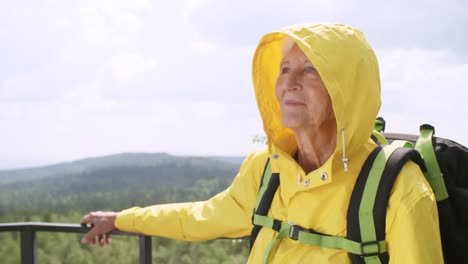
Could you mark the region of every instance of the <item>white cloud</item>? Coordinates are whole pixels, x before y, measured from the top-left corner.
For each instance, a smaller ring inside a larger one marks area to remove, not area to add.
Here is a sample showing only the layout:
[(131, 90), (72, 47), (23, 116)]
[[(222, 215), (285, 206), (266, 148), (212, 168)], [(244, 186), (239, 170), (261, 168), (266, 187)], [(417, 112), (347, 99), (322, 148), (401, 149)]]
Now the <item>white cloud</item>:
[(207, 0), (188, 0), (187, 3), (187, 9), (190, 11), (192, 11), (202, 7), (213, 1)]
[(461, 63), (457, 61), (456, 54), (448, 50), (410, 49), (398, 49), (387, 52), (380, 59), (382, 82), (382, 89), (383, 105), (381, 113), (389, 122), (389, 130), (410, 133), (418, 133), (419, 124), (428, 123), (434, 125), (438, 135), (453, 138), (468, 145), (468, 138), (466, 134), (468, 127), (463, 120), (468, 116), (468, 108), (465, 101), (468, 97), (468, 92), (465, 88), (468, 81), (468, 63)]
[[(144, 105), (136, 103), (123, 105), (98, 96), (90, 97), (88, 93), (82, 93), (78, 90), (51, 104), (35, 103), (35, 109), (18, 109), (10, 104), (10, 115), (6, 121), (9, 127), (3, 131), (3, 149), (12, 151), (9, 157), (14, 157), (21, 153), (40, 153), (40, 162), (56, 162), (84, 157), (128, 151), (165, 151), (177, 154), (189, 154), (206, 155), (213, 154), (236, 155), (245, 155), (253, 145), (249, 139), (262, 128), (257, 115), (245, 115), (252, 112), (256, 109), (246, 109), (244, 105), (229, 105), (211, 102), (200, 102), (160, 101), (156, 100)], [(140, 108), (141, 110), (137, 116), (130, 112), (128, 108)], [(233, 132), (237, 137), (230, 137)]]
[(76, 88), (65, 93), (63, 97), (56, 101), (54, 107), (58, 111), (59, 115), (58, 116), (64, 119), (68, 119), (72, 118), (77, 119), (84, 115), (91, 115), (105, 113), (112, 113), (113, 108), (117, 103), (116, 101), (109, 98), (104, 97), (96, 93), (91, 92), (91, 89), (95, 86), (91, 83), (88, 87), (80, 86)]
[(112, 57), (108, 63), (103, 67), (102, 71), (106, 72), (110, 72), (114, 80), (121, 81), (128, 81), (133, 80), (138, 77), (138, 73), (142, 73), (155, 67), (155, 61), (150, 58), (144, 58), (141, 54), (136, 53), (132, 54), (123, 54)]
[(463, 34), (468, 24), (468, 17), (465, 13), (468, 8), (468, 3), (464, 1), (452, 0), (445, 1), (427, 0), (406, 1), (402, 0), (385, 2), (368, 0), (362, 1), (335, 0), (293, 1), (263, 0), (265, 1), (214, 1), (192, 10), (189, 17), (191, 22), (200, 27), (200, 34), (208, 40), (217, 42), (223, 46), (236, 47), (256, 43), (264, 33), (289, 25), (307, 22), (339, 22), (354, 25), (365, 32), (371, 44), (381, 47), (390, 48), (400, 47), (405, 48), (418, 48), (422, 47), (431, 49), (446, 48), (454, 49), (468, 57), (464, 43), (468, 40), (468, 34)]
[(218, 47), (217, 46), (216, 44), (212, 42), (200, 41), (193, 41), (195, 42), (191, 42), (191, 50), (192, 52), (203, 53), (211, 53), (216, 52)]

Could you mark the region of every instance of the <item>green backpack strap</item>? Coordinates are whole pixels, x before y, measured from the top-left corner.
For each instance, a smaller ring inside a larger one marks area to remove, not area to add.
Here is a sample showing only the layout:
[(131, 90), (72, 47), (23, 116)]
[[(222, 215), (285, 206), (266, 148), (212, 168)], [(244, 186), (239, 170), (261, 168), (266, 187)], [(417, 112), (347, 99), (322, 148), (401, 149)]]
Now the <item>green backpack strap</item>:
[(375, 130), (372, 133), (372, 137), (375, 143), (382, 145), (388, 145), (389, 143), (382, 133), (379, 132)]
[[(400, 147), (398, 143), (394, 145), (380, 146), (372, 153), (364, 165), (358, 178), (352, 194), (347, 219), (347, 238), (361, 243), (365, 255), (350, 254), (353, 263), (382, 264), (389, 262), (389, 257), (387, 252), (382, 252), (379, 242), (385, 241), (386, 221), (386, 213), (387, 205), (391, 190), (397, 176), (405, 164), (411, 159), (425, 170), (423, 161), (418, 152), (413, 149)], [(376, 156), (372, 163), (372, 156)]]
[(426, 179), (430, 185), (434, 192), (437, 201), (448, 199), (448, 195), (442, 173), (438, 164), (433, 144), (433, 137), (435, 133), (435, 128), (429, 125), (425, 124), (420, 127), (420, 136), (416, 143), (415, 149), (419, 151), (423, 158), (425, 162), (427, 169), (425, 175)]
[(377, 117), (376, 121), (375, 119), (374, 130), (380, 133), (383, 133), (385, 131), (385, 127), (386, 123), (384, 119), (385, 118), (379, 117)]
[(375, 219), (374, 214), (374, 210), (376, 202), (376, 198), (383, 173), (390, 155), (399, 147), (388, 145), (384, 147), (382, 146), (377, 147), (370, 155), (363, 166), (355, 185), (351, 198), (348, 210), (347, 223), (348, 240), (349, 239), (363, 243), (363, 256), (349, 253), (353, 263), (379, 264), (388, 263), (388, 254), (385, 252), (380, 252), (380, 247), (377, 241), (385, 241), (385, 235), (383, 237), (375, 225), (379, 224), (380, 219)]
[(387, 145), (389, 144), (387, 140), (384, 136), (383, 133), (385, 129), (385, 121), (382, 117), (378, 117), (375, 121), (374, 125), (374, 129), (371, 137), (375, 142), (379, 144), (383, 144)]
[(251, 232), (250, 237), (250, 250), (252, 249), (256, 239), (262, 227), (259, 225), (255, 225), (254, 220), (254, 215), (261, 215), (266, 216), (271, 206), (272, 201), (275, 194), (279, 186), (279, 174), (276, 173), (272, 174), (271, 170), (270, 159), (268, 158), (265, 165), (256, 202), (256, 206), (252, 215), (252, 222), (254, 225)]
[(391, 145), (400, 147), (405, 148), (414, 148), (413, 142), (412, 144), (410, 141), (402, 140), (395, 140), (393, 141), (392, 141)]
[(254, 208), (258, 208), (261, 202), (263, 196), (266, 190), (267, 190), (268, 184), (270, 181), (271, 175), (271, 171), (270, 160), (268, 157), (263, 173), (261, 183), (257, 197), (256, 203), (256, 207)]

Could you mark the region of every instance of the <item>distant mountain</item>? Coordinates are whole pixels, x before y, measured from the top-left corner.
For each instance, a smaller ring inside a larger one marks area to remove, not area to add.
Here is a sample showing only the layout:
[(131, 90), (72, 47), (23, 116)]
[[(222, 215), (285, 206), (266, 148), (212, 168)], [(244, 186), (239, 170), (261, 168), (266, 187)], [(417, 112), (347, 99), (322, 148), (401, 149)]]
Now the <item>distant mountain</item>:
[(56, 177), (62, 177), (87, 174), (92, 174), (98, 171), (110, 170), (115, 171), (119, 169), (131, 170), (132, 168), (137, 169), (156, 169), (162, 166), (166, 167), (176, 163), (178, 167), (188, 165), (202, 167), (233, 168), (237, 167), (241, 164), (243, 157), (212, 156), (208, 157), (191, 157), (175, 156), (165, 153), (122, 153), (118, 154), (99, 157), (88, 158), (70, 162), (66, 162), (42, 167), (8, 170), (0, 170), (0, 184), (14, 183), (14, 182), (40, 179)]
[(201, 200), (206, 199), (223, 190), (231, 183), (239, 169), (239, 164), (242, 158), (230, 157), (187, 157), (175, 156), (164, 153), (124, 153), (120, 154), (85, 159), (36, 168), (0, 171), (0, 217), (7, 215), (16, 215), (24, 219), (28, 216), (46, 211), (58, 213), (73, 210), (79, 210), (83, 212), (91, 210), (113, 210), (138, 205), (148, 205), (162, 203)]

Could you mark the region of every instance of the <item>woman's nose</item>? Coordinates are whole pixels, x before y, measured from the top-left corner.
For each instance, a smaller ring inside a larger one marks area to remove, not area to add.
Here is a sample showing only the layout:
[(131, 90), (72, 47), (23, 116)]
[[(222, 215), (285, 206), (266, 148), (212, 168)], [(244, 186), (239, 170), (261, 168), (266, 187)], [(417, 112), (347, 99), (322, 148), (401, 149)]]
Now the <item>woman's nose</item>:
[(300, 75), (299, 77), (298, 74), (290, 74), (286, 83), (287, 85), (287, 87), (286, 87), (288, 91), (297, 90), (301, 89)]

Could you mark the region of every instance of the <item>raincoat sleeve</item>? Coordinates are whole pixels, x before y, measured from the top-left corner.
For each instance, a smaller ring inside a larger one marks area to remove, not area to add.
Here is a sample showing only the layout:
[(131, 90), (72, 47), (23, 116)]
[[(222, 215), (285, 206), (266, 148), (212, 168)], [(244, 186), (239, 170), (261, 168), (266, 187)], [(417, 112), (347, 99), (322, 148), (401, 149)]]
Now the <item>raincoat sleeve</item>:
[[(395, 193), (398, 193), (389, 199), (389, 210), (392, 210), (391, 219), (387, 218), (387, 224), (389, 220), (391, 224), (387, 234), (388, 247), (390, 259), (390, 264), (408, 263), (417, 264), (423, 264), (432, 263), (436, 264), (443, 263), (443, 259), (439, 227), (438, 212), (434, 195), (424, 177), (418, 167), (413, 162), (406, 165), (398, 177), (394, 187)], [(411, 177), (417, 180), (412, 180), (410, 185), (407, 181), (403, 180)], [(399, 189), (403, 191), (396, 191), (395, 189)]]
[(130, 232), (137, 232), (149, 235), (189, 241), (196, 241), (212, 239), (220, 237), (241, 237), (249, 235), (252, 228), (251, 217), (255, 203), (256, 196), (258, 191), (261, 174), (266, 161), (266, 157), (260, 157), (257, 153), (251, 153), (244, 161), (237, 175), (229, 188), (205, 201), (156, 205), (143, 208), (136, 207), (121, 211), (118, 215), (115, 224), (118, 229)]

